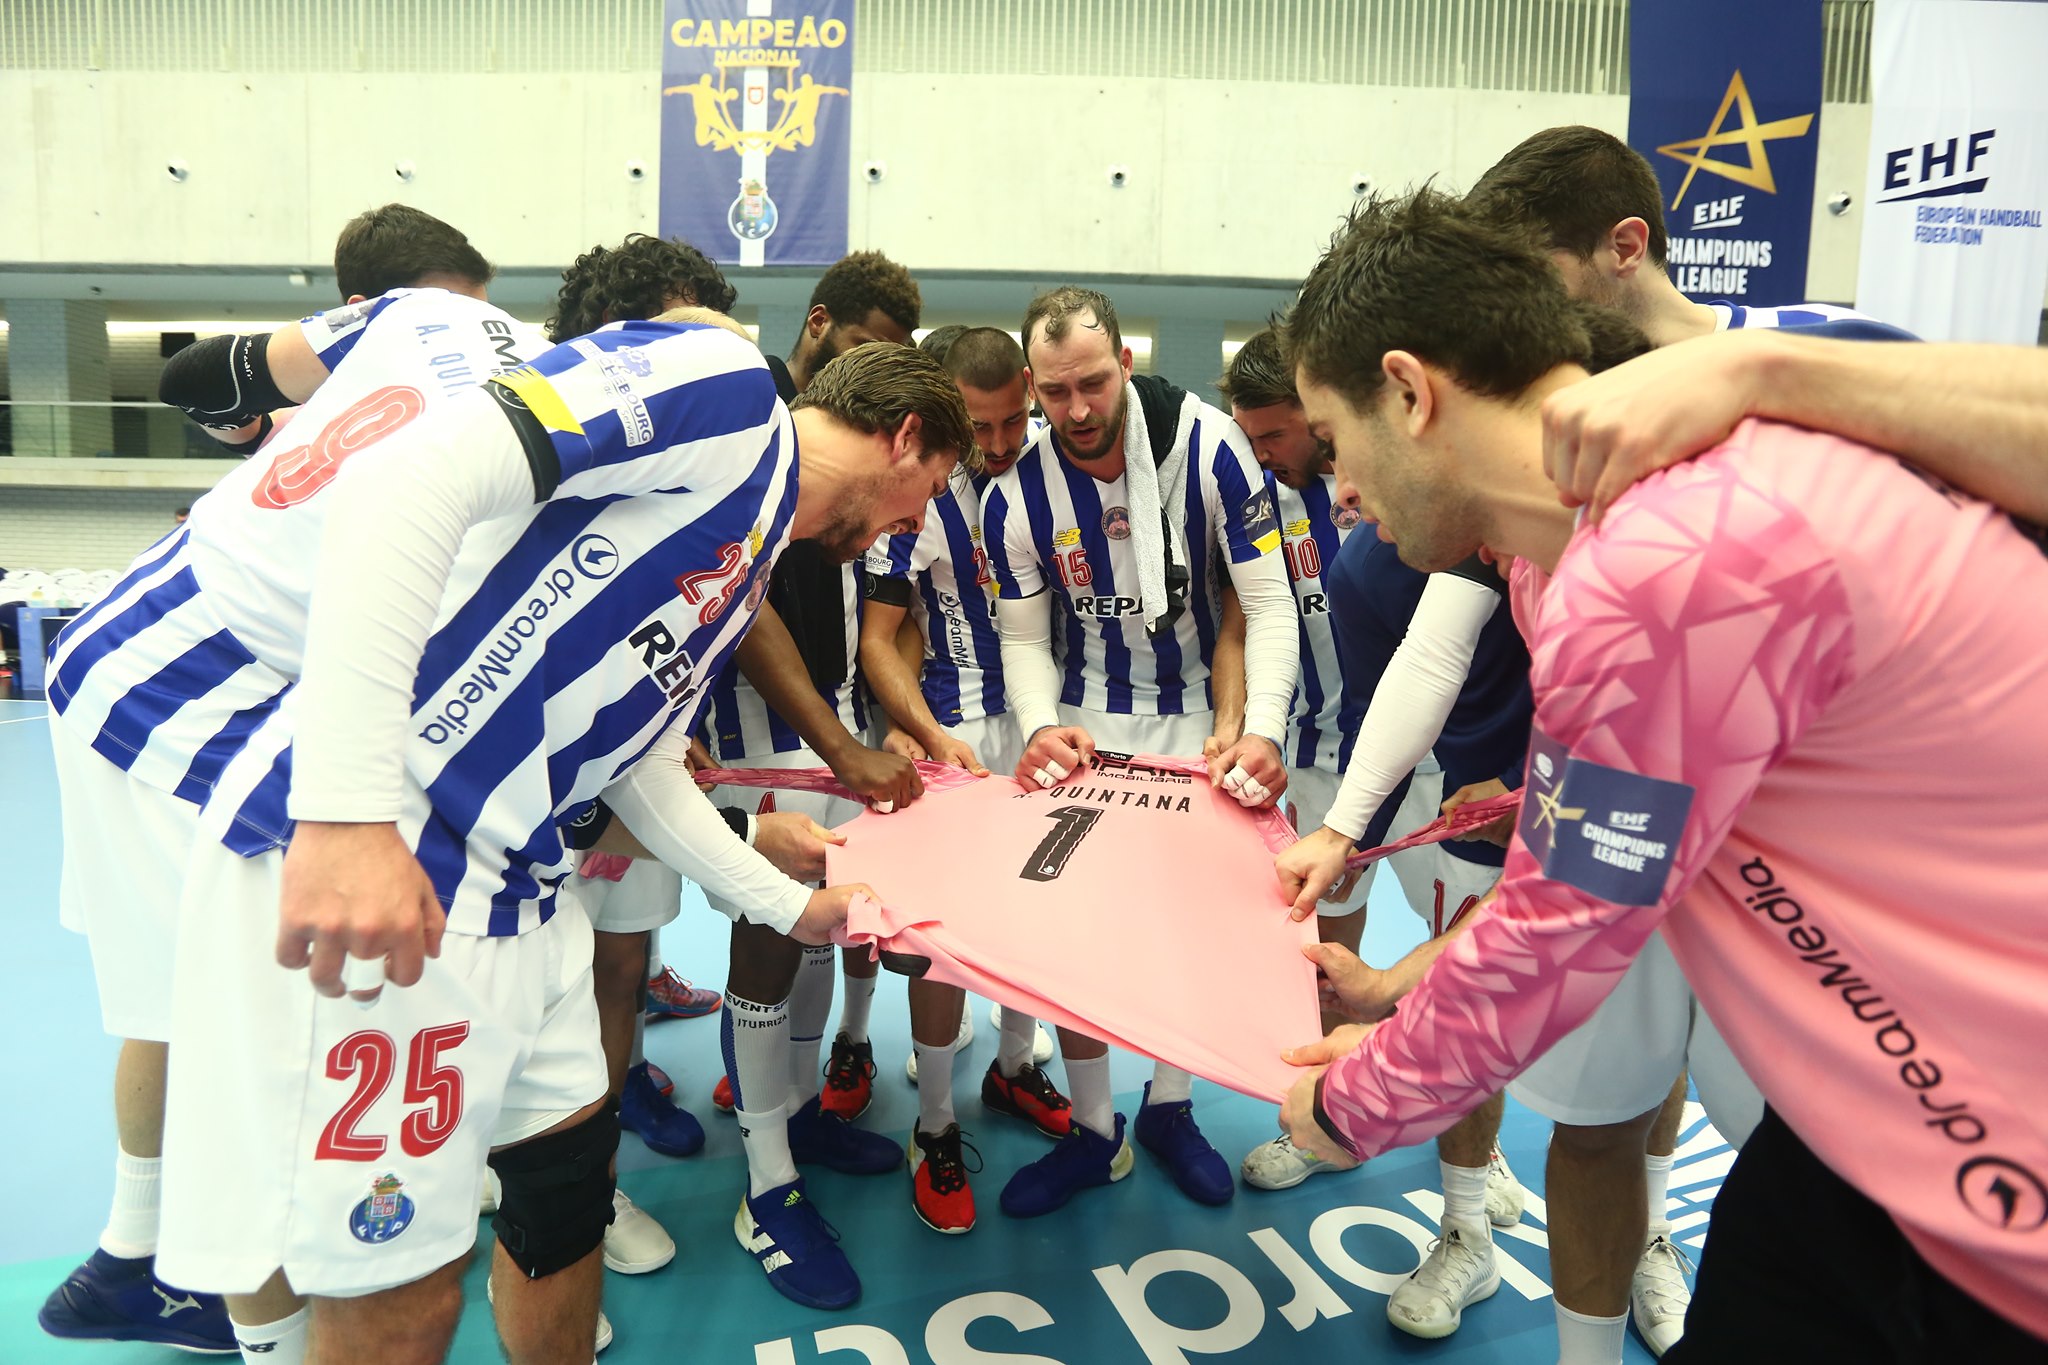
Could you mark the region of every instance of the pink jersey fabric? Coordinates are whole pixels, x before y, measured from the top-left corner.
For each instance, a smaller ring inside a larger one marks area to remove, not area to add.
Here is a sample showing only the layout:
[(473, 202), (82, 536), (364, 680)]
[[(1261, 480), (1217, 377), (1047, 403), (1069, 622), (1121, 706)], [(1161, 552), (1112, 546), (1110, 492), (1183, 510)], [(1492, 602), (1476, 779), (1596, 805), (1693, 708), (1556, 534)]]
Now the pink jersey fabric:
[[(1888, 1211), (1931, 1264), (1989, 1306), (2035, 1333), (2048, 1334), (2048, 741), (2048, 562), (1996, 510), (1933, 485), (1889, 457), (1823, 434), (1747, 421), (1716, 451), (1645, 482), (1619, 500), (1601, 528), (1576, 534), (1546, 588), (1533, 573), (1516, 586), (1537, 700), (1528, 799), (1495, 901), (1359, 1051), (1329, 1069), (1324, 1108), (1361, 1156), (1416, 1142), (1447, 1127), (1590, 1013), (1659, 923), (1693, 987), (1772, 1106), (1827, 1164)], [(1647, 904), (1622, 906), (1546, 873), (1563, 851), (1595, 847), (1651, 876), (1669, 867)], [(1678, 802), (1644, 777), (1692, 789), (1673, 844), (1616, 832)]]
[[(1051, 790), (1026, 789), (1012, 779), (923, 767), (926, 796), (891, 816), (868, 812), (839, 827), (848, 843), (828, 850), (828, 883), (867, 882), (886, 903), (855, 902), (842, 941), (931, 960), (929, 975), (1043, 1019), (1180, 1067), (1259, 1099), (1278, 1103), (1299, 1074), (1280, 1060), (1279, 1052), (1320, 1036), (1314, 966), (1301, 951), (1317, 937), (1313, 923), (1291, 923), (1271, 863), (1296, 836), (1277, 811), (1248, 812), (1212, 788), (1200, 761), (1104, 755)], [(703, 775), (724, 784), (781, 786), (846, 794), (820, 770), (748, 770)], [(1231, 1000), (1256, 1002), (1246, 1009), (1218, 1005)]]

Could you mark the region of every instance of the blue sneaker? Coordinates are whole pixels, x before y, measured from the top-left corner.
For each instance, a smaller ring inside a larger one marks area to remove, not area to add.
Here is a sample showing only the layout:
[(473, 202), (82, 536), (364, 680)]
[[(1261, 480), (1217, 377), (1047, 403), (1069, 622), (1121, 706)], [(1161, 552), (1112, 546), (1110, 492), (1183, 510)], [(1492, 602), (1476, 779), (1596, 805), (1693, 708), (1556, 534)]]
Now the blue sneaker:
[(52, 1336), (74, 1340), (150, 1342), (192, 1352), (231, 1355), (239, 1351), (222, 1297), (192, 1293), (167, 1285), (154, 1274), (154, 1257), (118, 1258), (98, 1248), (48, 1298), (37, 1316), (42, 1329)]
[(1145, 1101), (1134, 1124), (1136, 1140), (1167, 1167), (1175, 1183), (1186, 1196), (1202, 1204), (1217, 1205), (1228, 1203), (1234, 1195), (1235, 1183), (1228, 1163), (1199, 1130), (1193, 1118), (1191, 1101), (1149, 1103), (1150, 1082), (1145, 1085)]
[(648, 1064), (644, 1062), (629, 1069), (624, 1080), (620, 1100), (620, 1121), (623, 1127), (641, 1137), (646, 1146), (660, 1154), (678, 1158), (693, 1155), (705, 1146), (706, 1134), (700, 1123), (687, 1111), (662, 1094), (650, 1074)]
[(1134, 1165), (1134, 1155), (1124, 1138), (1125, 1118), (1117, 1113), (1113, 1138), (1098, 1135), (1077, 1121), (1048, 1154), (1016, 1171), (1001, 1193), (1000, 1206), (1006, 1215), (1019, 1218), (1040, 1216), (1061, 1208), (1081, 1189), (1111, 1184), (1128, 1176)]
[(796, 1163), (822, 1165), (844, 1174), (859, 1175), (882, 1174), (897, 1171), (904, 1163), (903, 1148), (885, 1135), (857, 1128), (841, 1116), (822, 1109), (819, 1097), (814, 1096), (788, 1119), (788, 1139), (792, 1158)]
[(738, 1241), (762, 1266), (772, 1287), (793, 1302), (816, 1309), (841, 1309), (853, 1305), (860, 1297), (862, 1284), (838, 1244), (838, 1234), (808, 1200), (802, 1178), (743, 1199), (733, 1226)]

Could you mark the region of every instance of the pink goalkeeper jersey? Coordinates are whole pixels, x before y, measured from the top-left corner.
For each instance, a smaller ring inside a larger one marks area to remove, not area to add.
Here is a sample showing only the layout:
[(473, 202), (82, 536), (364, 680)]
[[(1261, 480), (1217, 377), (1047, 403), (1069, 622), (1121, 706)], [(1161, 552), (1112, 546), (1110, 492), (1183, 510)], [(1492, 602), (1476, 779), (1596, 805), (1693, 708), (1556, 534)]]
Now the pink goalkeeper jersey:
[(1322, 1097), (1329, 1119), (1364, 1156), (1439, 1133), (1589, 1015), (1659, 924), (1692, 985), (1770, 1104), (1828, 1165), (1887, 1210), (1933, 1267), (2008, 1319), (2048, 1336), (2048, 561), (1993, 508), (1935, 486), (1889, 457), (1834, 437), (1752, 420), (1712, 453), (1641, 484), (1567, 547), (1546, 589), (1532, 570), (1517, 587), (1518, 612), (1530, 641), (1536, 713), (1523, 811), (1496, 900), (1357, 1053), (1329, 1068)]

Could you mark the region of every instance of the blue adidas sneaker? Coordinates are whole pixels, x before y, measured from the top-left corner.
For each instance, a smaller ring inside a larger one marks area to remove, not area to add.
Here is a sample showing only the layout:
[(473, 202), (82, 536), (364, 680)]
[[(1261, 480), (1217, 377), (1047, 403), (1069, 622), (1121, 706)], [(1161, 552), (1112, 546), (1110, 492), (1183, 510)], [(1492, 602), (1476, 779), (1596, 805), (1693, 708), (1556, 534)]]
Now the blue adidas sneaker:
[(1200, 1131), (1193, 1118), (1191, 1101), (1150, 1103), (1150, 1082), (1145, 1085), (1145, 1100), (1134, 1126), (1137, 1142), (1167, 1167), (1175, 1183), (1186, 1196), (1205, 1205), (1227, 1204), (1234, 1196), (1235, 1184), (1229, 1164)]
[(1076, 1121), (1049, 1153), (1017, 1171), (1003, 1189), (999, 1203), (1004, 1213), (1012, 1217), (1035, 1217), (1058, 1210), (1082, 1189), (1111, 1184), (1128, 1176), (1134, 1165), (1134, 1155), (1124, 1137), (1125, 1118), (1116, 1114), (1114, 1137), (1103, 1137)]
[(620, 1122), (624, 1128), (638, 1135), (649, 1148), (661, 1154), (677, 1158), (693, 1155), (705, 1146), (706, 1134), (698, 1120), (661, 1093), (644, 1061), (628, 1070), (623, 1084), (620, 1099)]
[(788, 1118), (788, 1139), (792, 1158), (796, 1163), (822, 1165), (844, 1174), (859, 1175), (883, 1174), (899, 1170), (904, 1162), (903, 1147), (885, 1135), (856, 1127), (844, 1118), (821, 1107), (820, 1097), (814, 1096)]
[(802, 1177), (743, 1200), (734, 1222), (735, 1237), (763, 1268), (773, 1289), (797, 1304), (818, 1309), (841, 1309), (853, 1305), (861, 1295), (861, 1282), (838, 1244), (838, 1234), (808, 1200)]
[(239, 1352), (223, 1299), (219, 1295), (191, 1293), (168, 1285), (154, 1275), (154, 1257), (118, 1258), (99, 1248), (48, 1297), (37, 1318), (42, 1329), (52, 1336), (73, 1340), (147, 1342), (198, 1353), (230, 1355)]

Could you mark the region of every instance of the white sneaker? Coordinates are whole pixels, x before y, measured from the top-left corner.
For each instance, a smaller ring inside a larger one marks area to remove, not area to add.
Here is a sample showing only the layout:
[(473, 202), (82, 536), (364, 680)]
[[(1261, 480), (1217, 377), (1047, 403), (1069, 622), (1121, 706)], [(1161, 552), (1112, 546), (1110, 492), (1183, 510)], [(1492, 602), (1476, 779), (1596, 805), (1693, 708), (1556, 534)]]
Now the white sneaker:
[(1630, 1298), (1631, 1312), (1637, 1331), (1654, 1356), (1660, 1357), (1681, 1339), (1691, 1293), (1685, 1273), (1693, 1268), (1689, 1258), (1661, 1233), (1650, 1237), (1633, 1273)]
[[(597, 1321), (594, 1345), (594, 1354), (600, 1354), (612, 1344), (614, 1333), (607, 1315), (600, 1309)], [(486, 1285), (487, 1293), (487, 1303), (494, 1305), (495, 1300), (494, 1289), (487, 1277)]]
[(500, 1204), (502, 1189), (499, 1177), (494, 1170), (486, 1165), (479, 1201), (479, 1216), (490, 1216), (495, 1214)]
[(654, 1217), (639, 1207), (620, 1188), (614, 1195), (614, 1220), (603, 1236), (603, 1257), (605, 1266), (614, 1272), (631, 1275), (650, 1273), (668, 1264), (676, 1254), (676, 1245)]
[(1419, 1338), (1436, 1339), (1451, 1335), (1460, 1327), (1464, 1308), (1492, 1296), (1499, 1288), (1500, 1278), (1491, 1237), (1482, 1230), (1473, 1231), (1448, 1223), (1420, 1266), (1390, 1297), (1387, 1312), (1391, 1325)]
[(1258, 1189), (1280, 1190), (1294, 1187), (1313, 1175), (1345, 1170), (1352, 1167), (1331, 1163), (1296, 1145), (1284, 1134), (1254, 1148), (1242, 1161), (1239, 1172), (1247, 1183)]
[(1512, 1172), (1499, 1148), (1495, 1146), (1490, 1153), (1487, 1171), (1485, 1207), (1488, 1220), (1495, 1227), (1511, 1227), (1519, 1222), (1524, 1212), (1526, 1193)]
[[(952, 1050), (956, 1053), (971, 1045), (974, 1035), (974, 1029), (970, 1001), (963, 1001), (961, 1025), (952, 1044)], [(916, 1053), (914, 1047), (906, 1062), (906, 1073), (910, 1082), (915, 1084), (918, 1076)]]
[[(1035, 1023), (1032, 1057), (1032, 1064), (1042, 1067), (1053, 1059), (1054, 1047), (1052, 1039), (1043, 1023)], [(990, 1025), (1000, 1033), (1002, 1027), (1003, 1009), (999, 1004), (992, 1004), (989, 1013)]]

